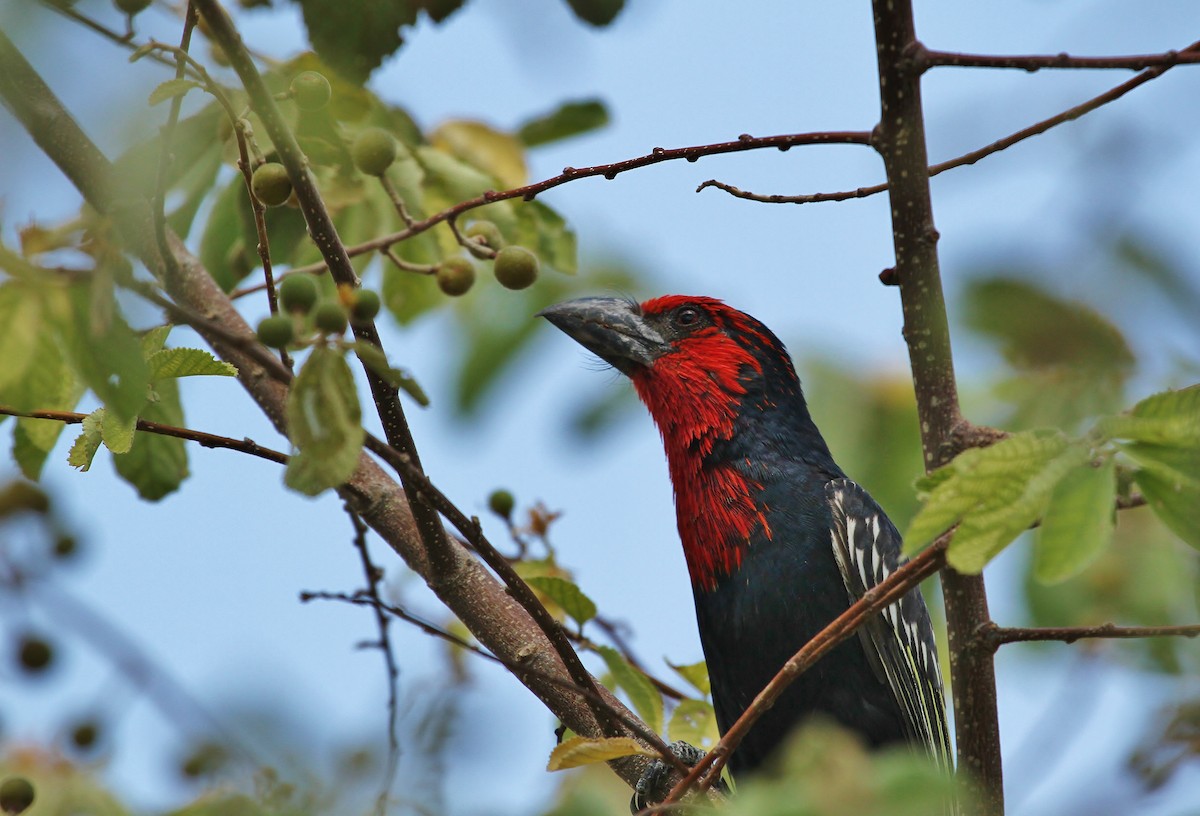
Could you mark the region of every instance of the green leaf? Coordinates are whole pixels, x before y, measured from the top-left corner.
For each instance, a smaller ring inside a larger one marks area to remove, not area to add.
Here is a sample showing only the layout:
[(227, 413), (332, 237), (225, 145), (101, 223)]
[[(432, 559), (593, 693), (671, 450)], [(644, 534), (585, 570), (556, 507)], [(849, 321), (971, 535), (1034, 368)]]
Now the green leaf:
[(310, 42), (323, 61), (347, 79), (361, 84), (389, 56), (399, 48), (403, 41), (401, 29), (414, 25), (421, 4), (412, 0), (392, 0), (388, 2), (346, 3), (341, 0), (295, 0), (300, 6)]
[(547, 766), (547, 771), (558, 771), (635, 755), (656, 756), (657, 754), (641, 745), (637, 740), (627, 737), (592, 738), (576, 736), (562, 742), (553, 749), (550, 755)]
[(1200, 448), (1200, 385), (1194, 385), (1186, 388), (1158, 393), (1147, 398), (1136, 404), (1128, 414), (1104, 418), (1098, 425), (1101, 432), (1112, 438), (1130, 439), (1155, 445), (1176, 446), (1195, 449)]
[(972, 282), (966, 290), (965, 320), (970, 328), (999, 342), (1006, 358), (1015, 367), (1026, 370), (1063, 366), (1129, 371), (1134, 362), (1134, 356), (1120, 331), (1104, 316), (1082, 303), (1057, 297), (1032, 283), (999, 277), (993, 277)]
[(979, 572), (988, 561), (1041, 516), (1057, 483), (1074, 467), (1088, 460), (1088, 450), (1057, 431), (1031, 431), (1016, 434), (989, 447), (965, 451), (941, 469), (920, 482), (926, 501), (905, 532), (905, 552), (915, 552), (955, 524), (959, 524), (947, 554), (948, 561), (962, 572)]
[[(1200, 481), (1178, 466), (1181, 452), (1169, 449), (1162, 450), (1159, 454), (1162, 458), (1157, 462), (1149, 454), (1150, 446), (1141, 446), (1137, 456), (1147, 465), (1134, 473), (1134, 479), (1149, 505), (1161, 521), (1185, 542), (1200, 550)], [(1189, 451), (1190, 455), (1195, 456), (1195, 451)]]
[(352, 344), (355, 353), (364, 364), (391, 385), (402, 390), (415, 400), (422, 407), (426, 407), (430, 404), (428, 397), (418, 382), (406, 371), (392, 367), (389, 363), (384, 352), (379, 347), (369, 343), (359, 341)]
[(1116, 492), (1116, 467), (1114, 458), (1107, 458), (1100, 467), (1085, 465), (1069, 472), (1054, 490), (1035, 539), (1034, 552), (1034, 576), (1038, 581), (1048, 584), (1058, 583), (1078, 573), (1112, 543)]
[(72, 446), (68, 454), (68, 464), (83, 471), (89, 470), (94, 457), (100, 446), (102, 441), (100, 426), (103, 418), (104, 409), (100, 408), (88, 415), (82, 422), (82, 429)]
[(298, 451), (289, 459), (284, 481), (290, 488), (313, 497), (326, 489), (345, 483), (357, 466), (365, 435), (361, 422), (361, 411), (352, 372), (341, 353), (325, 346), (318, 346), (312, 352), (293, 383), (286, 409), (289, 437)]
[(10, 404), (15, 404), (9, 394), (23, 377), (35, 358), (35, 346), (42, 328), (42, 308), (41, 299), (34, 287), (17, 282), (10, 281), (0, 286), (0, 334), (0, 389), (0, 401)]
[(702, 694), (708, 696), (711, 692), (710, 680), (705, 660), (696, 663), (683, 665), (677, 665), (666, 660), (667, 664), (683, 679)]
[(177, 78), (167, 80), (159, 84), (149, 95), (148, 102), (149, 106), (155, 106), (167, 100), (184, 95), (194, 88), (202, 87), (198, 82), (184, 78)]
[(616, 649), (602, 645), (598, 650), (618, 685), (626, 694), (637, 713), (654, 732), (661, 732), (663, 723), (663, 703), (661, 695), (645, 675), (631, 666)]
[[(121, 477), (135, 488), (144, 500), (157, 501), (176, 490), (188, 475), (186, 442), (176, 437), (142, 431), (137, 431), (128, 452), (113, 456), (114, 467)], [(157, 400), (151, 401), (142, 412), (142, 419), (178, 427), (184, 425), (184, 417), (177, 384), (174, 380), (164, 380), (156, 385)]]
[(174, 326), (170, 323), (154, 327), (142, 333), (141, 338), (141, 345), (143, 356), (147, 358), (164, 348), (166, 340)]
[(102, 440), (112, 453), (117, 454), (127, 453), (131, 449), (137, 420), (137, 416), (126, 418), (120, 416), (113, 411), (105, 410), (102, 415), (101, 428)]
[[(56, 338), (45, 332), (39, 337), (34, 356), (35, 361), (24, 380), (21, 389), (22, 395), (11, 403), (21, 407), (66, 411), (73, 410), (84, 391), (68, 364)], [(36, 482), (50, 453), (66, 425), (60, 421), (19, 418), (16, 422), (13, 439), (13, 456), (25, 477)]]
[(667, 738), (671, 741), (684, 741), (692, 745), (706, 749), (711, 748), (720, 737), (713, 705), (707, 702), (688, 698), (680, 701), (673, 712), (667, 726)]
[(149, 371), (142, 353), (140, 338), (134, 333), (115, 309), (115, 305), (96, 302), (112, 294), (94, 291), (89, 287), (73, 287), (71, 293), (72, 316), (70, 324), (60, 326), (70, 358), (85, 383), (117, 418), (125, 422), (135, 418), (147, 399), (149, 383)]
[(236, 376), (238, 370), (233, 365), (217, 359), (210, 353), (201, 349), (187, 348), (173, 348), (159, 351), (152, 354), (147, 361), (149, 366), (151, 379), (156, 381), (169, 378), (204, 375), (227, 376)]
[(598, 98), (564, 103), (549, 113), (527, 120), (518, 127), (517, 136), (526, 147), (532, 147), (568, 138), (604, 127), (609, 123), (609, 112), (603, 103)]
[(595, 603), (572, 582), (563, 578), (550, 576), (526, 578), (529, 585), (548, 597), (581, 626), (596, 616), (597, 610)]

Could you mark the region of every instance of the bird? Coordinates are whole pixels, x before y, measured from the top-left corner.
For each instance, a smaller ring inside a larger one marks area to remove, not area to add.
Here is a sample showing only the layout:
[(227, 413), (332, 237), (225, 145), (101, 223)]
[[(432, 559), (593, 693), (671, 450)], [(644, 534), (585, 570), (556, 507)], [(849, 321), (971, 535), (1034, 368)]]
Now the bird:
[[(763, 323), (713, 297), (669, 295), (642, 301), (590, 296), (542, 309), (540, 315), (630, 380), (661, 434), (674, 495), (677, 524), (693, 592), (696, 616), (719, 731), (725, 733), (791, 656), (851, 604), (903, 564), (901, 535), (877, 502), (839, 468), (809, 412), (796, 370), (783, 344)], [(819, 660), (788, 687), (772, 708), (755, 723), (728, 761), (735, 780), (764, 768), (797, 725), (820, 714), (857, 733), (870, 748), (909, 743), (949, 770), (952, 762), (938, 652), (928, 610), (916, 587)]]

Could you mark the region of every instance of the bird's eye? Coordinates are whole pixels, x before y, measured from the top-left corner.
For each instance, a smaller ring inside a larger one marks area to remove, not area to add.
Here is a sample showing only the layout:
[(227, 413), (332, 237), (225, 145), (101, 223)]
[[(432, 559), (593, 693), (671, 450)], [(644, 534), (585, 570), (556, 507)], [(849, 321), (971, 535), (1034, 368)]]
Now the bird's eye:
[(700, 313), (698, 309), (690, 306), (680, 308), (676, 313), (675, 320), (678, 326), (689, 327), (695, 325), (700, 321)]

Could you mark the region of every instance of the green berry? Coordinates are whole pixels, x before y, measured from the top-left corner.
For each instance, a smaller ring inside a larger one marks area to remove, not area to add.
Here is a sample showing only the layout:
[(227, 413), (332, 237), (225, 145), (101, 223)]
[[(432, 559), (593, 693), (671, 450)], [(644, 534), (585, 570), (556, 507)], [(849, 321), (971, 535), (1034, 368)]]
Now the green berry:
[(151, 0), (113, 0), (115, 7), (123, 13), (130, 16), (134, 16), (147, 8), (151, 4)]
[(360, 289), (353, 295), (353, 304), (351, 308), (351, 321), (358, 323), (365, 323), (374, 319), (379, 313), (381, 309), (381, 298), (375, 291), (367, 289)]
[(22, 670), (29, 674), (38, 674), (44, 672), (52, 663), (54, 656), (53, 648), (49, 642), (39, 636), (26, 634), (20, 638), (18, 646), (18, 661)]
[(499, 250), (504, 247), (506, 243), (499, 229), (493, 222), (484, 220), (473, 222), (465, 231), (465, 235), (471, 238), (482, 239), (482, 244), (494, 250)]
[(331, 87), (327, 78), (319, 72), (313, 71), (304, 71), (293, 78), (289, 89), (298, 108), (307, 111), (319, 111), (327, 105), (331, 97)]
[(35, 798), (35, 790), (32, 784), (27, 778), (18, 776), (5, 779), (0, 786), (0, 812), (13, 815), (22, 813), (31, 806)]
[(77, 541), (75, 537), (67, 534), (62, 534), (57, 537), (53, 546), (52, 553), (54, 558), (63, 560), (71, 558), (77, 553), (78, 549)]
[(257, 336), (260, 342), (269, 347), (282, 349), (289, 345), (294, 338), (294, 327), (292, 318), (285, 315), (273, 315), (263, 319), (259, 324), (257, 331)]
[(228, 757), (226, 749), (218, 744), (208, 743), (199, 745), (183, 761), (180, 766), (180, 771), (185, 777), (193, 779), (212, 775), (223, 766)]
[(507, 288), (514, 290), (524, 289), (531, 285), (537, 278), (539, 267), (538, 259), (534, 254), (519, 246), (508, 246), (499, 251), (494, 261), (494, 273), (498, 281)]
[(465, 258), (455, 257), (443, 261), (438, 267), (436, 274), (438, 286), (446, 294), (452, 296), (460, 296), (469, 291), (474, 283), (476, 275), (474, 265), (471, 261)]
[(380, 128), (369, 128), (358, 135), (351, 148), (352, 158), (357, 169), (364, 174), (375, 176), (382, 176), (396, 159), (398, 151), (396, 140), (391, 134)]
[(307, 314), (314, 306), (318, 298), (318, 287), (314, 278), (307, 274), (297, 274), (286, 277), (281, 281), (278, 291), (280, 304), (283, 309), (288, 312)]
[(503, 489), (497, 489), (490, 494), (488, 500), (489, 509), (494, 513), (504, 519), (510, 519), (515, 505), (515, 500), (513, 494), (507, 490)]
[(313, 313), (314, 324), (322, 333), (339, 335), (345, 331), (348, 323), (348, 317), (345, 307), (339, 302), (335, 300), (326, 300), (317, 305)]
[(98, 739), (100, 728), (97, 722), (93, 720), (85, 720), (75, 724), (71, 731), (70, 739), (73, 745), (82, 751), (86, 751), (94, 747)]
[(269, 207), (279, 206), (285, 203), (292, 193), (292, 185), (282, 164), (276, 163), (265, 163), (254, 170), (252, 175), (251, 186), (255, 196), (261, 203)]
[(0, 517), (27, 511), (39, 514), (44, 514), (48, 512), (50, 507), (49, 497), (40, 488), (33, 484), (22, 480), (13, 480), (0, 491)]

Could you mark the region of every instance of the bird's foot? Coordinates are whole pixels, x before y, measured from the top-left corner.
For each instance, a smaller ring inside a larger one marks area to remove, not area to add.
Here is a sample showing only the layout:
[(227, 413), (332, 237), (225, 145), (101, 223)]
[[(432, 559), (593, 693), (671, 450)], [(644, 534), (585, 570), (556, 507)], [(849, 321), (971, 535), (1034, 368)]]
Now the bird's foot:
[[(663, 801), (671, 791), (671, 772), (674, 767), (661, 759), (655, 759), (647, 768), (637, 783), (630, 804), (631, 813), (635, 814), (645, 808)], [(673, 755), (689, 768), (694, 767), (705, 755), (705, 751), (683, 741), (676, 741), (669, 746)], [(726, 787), (719, 779), (715, 788), (724, 792)]]

